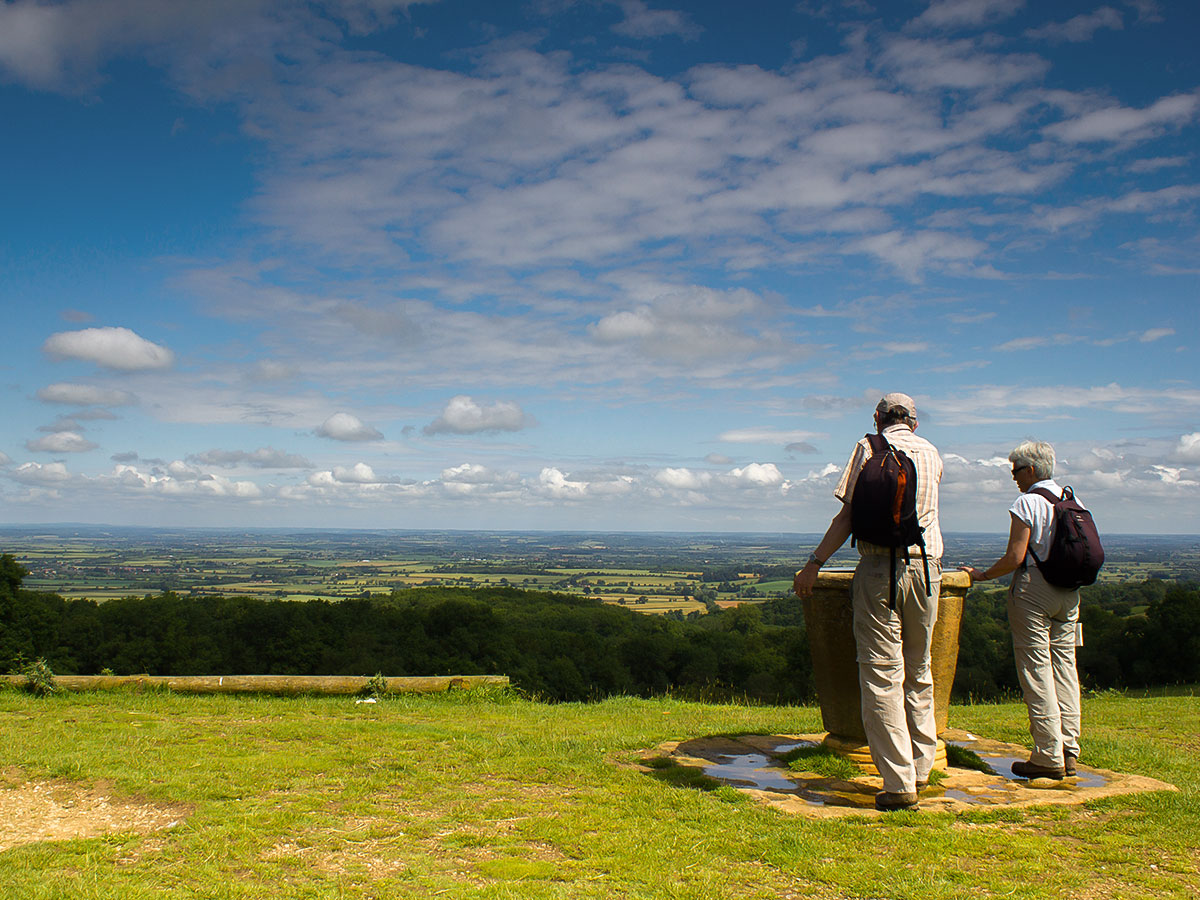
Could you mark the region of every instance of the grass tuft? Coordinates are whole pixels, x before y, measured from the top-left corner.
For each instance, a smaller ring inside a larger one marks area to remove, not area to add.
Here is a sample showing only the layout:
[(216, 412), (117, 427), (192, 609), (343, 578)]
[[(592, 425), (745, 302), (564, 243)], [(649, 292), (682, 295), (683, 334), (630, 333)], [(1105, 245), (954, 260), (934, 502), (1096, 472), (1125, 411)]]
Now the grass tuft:
[(810, 772), (828, 778), (840, 780), (851, 780), (863, 774), (863, 770), (858, 765), (823, 746), (797, 748), (783, 755), (781, 759), (792, 772)]

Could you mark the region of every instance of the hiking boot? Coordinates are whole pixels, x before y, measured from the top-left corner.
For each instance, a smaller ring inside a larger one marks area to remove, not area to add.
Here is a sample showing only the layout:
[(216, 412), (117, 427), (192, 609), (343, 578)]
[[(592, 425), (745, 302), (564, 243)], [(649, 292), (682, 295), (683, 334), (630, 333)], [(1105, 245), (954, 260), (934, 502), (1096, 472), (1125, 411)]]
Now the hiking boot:
[(1070, 777), (1076, 776), (1077, 772), (1077, 757), (1067, 752), (1064, 756), (1064, 775)]
[(1027, 779), (1045, 778), (1059, 780), (1063, 778), (1065, 773), (1063, 767), (1049, 767), (1040, 765), (1027, 761), (1013, 763), (1011, 768), (1014, 775)]
[(875, 809), (882, 811), (891, 811), (910, 810), (918, 808), (918, 797), (916, 792), (895, 792), (879, 791), (875, 797)]

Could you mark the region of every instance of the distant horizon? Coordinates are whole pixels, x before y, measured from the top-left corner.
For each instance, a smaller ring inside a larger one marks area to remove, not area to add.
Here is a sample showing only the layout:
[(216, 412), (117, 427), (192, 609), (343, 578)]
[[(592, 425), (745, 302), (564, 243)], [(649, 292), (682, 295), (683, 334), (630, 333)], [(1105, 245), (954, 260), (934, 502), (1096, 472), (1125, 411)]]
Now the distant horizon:
[[(93, 529), (141, 531), (254, 532), (378, 533), (437, 534), (443, 533), (482, 534), (546, 534), (656, 536), (721, 536), (740, 537), (767, 536), (785, 538), (820, 538), (823, 531), (808, 532), (749, 530), (742, 531), (714, 530), (710, 531), (585, 529), (560, 528), (546, 529), (491, 528), (448, 528), (280, 526), (140, 525), (76, 522), (42, 522), (38, 523), (0, 523), (0, 532), (39, 529)], [(1101, 539), (1154, 538), (1191, 539), (1200, 540), (1200, 533), (1182, 532), (1105, 532)], [(1006, 532), (959, 530), (943, 532), (944, 536), (981, 536), (1000, 539), (1008, 537)], [(840, 550), (851, 549), (848, 540)]]

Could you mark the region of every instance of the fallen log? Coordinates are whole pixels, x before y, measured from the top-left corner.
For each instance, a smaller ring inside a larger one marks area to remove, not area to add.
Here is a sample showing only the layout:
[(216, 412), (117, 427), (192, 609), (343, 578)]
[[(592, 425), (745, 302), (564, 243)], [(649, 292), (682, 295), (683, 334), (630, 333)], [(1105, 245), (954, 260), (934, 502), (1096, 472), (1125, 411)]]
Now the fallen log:
[[(140, 674), (136, 675), (55, 675), (53, 681), (55, 686), (62, 690), (81, 691), (127, 688), (136, 690), (152, 688), (166, 689), (182, 693), (258, 693), (282, 695), (322, 694), (353, 695), (375, 692), (386, 694), (427, 693), (482, 687), (506, 687), (510, 684), (508, 675), (398, 676), (386, 678), (386, 688), (379, 690), (379, 677), (328, 675), (318, 676), (258, 675), (192, 676), (156, 676)], [(23, 688), (28, 682), (27, 676), (19, 675), (0, 676), (0, 682)]]

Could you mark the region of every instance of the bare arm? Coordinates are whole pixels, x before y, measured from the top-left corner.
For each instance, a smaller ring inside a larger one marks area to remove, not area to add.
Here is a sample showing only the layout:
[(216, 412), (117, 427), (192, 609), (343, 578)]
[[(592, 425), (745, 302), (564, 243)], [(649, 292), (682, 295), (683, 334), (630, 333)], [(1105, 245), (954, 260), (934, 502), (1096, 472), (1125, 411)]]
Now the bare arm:
[(802, 598), (811, 595), (821, 565), (842, 546), (851, 533), (851, 505), (844, 502), (842, 507), (832, 520), (824, 536), (814, 552), (818, 561), (810, 561), (794, 575), (793, 590), (797, 596)]
[(1009, 541), (1005, 554), (983, 573), (972, 567), (960, 567), (970, 575), (972, 582), (988, 580), (1001, 577), (1014, 571), (1021, 565), (1027, 552), (1031, 531), (1029, 526), (1010, 512), (1011, 520)]

